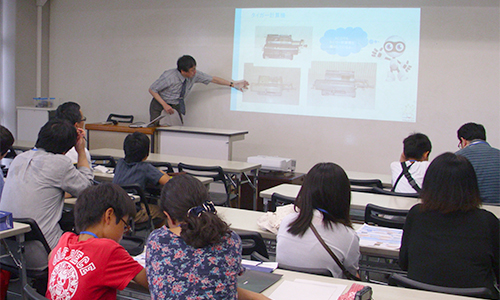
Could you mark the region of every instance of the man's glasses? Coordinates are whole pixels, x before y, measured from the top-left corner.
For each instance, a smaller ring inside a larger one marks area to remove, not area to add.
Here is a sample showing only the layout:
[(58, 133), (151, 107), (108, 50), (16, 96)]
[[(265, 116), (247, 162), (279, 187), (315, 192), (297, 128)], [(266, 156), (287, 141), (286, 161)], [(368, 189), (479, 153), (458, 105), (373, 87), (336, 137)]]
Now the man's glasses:
[(80, 121), (80, 122), (84, 122), (88, 119), (84, 116), (83, 115)]

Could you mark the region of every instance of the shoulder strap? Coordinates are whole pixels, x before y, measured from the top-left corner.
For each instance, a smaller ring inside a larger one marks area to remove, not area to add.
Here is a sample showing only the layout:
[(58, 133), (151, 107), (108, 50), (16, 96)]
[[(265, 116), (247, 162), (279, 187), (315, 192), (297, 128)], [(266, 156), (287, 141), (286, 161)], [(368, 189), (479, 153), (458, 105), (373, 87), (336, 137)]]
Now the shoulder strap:
[(342, 271), (342, 272), (347, 279), (358, 281), (362, 280), (348, 271), (329, 247), (321, 237), (314, 226), (311, 222), (310, 227), (317, 238), (322, 245), (325, 249), (335, 261)]
[[(409, 183), (412, 187), (417, 193), (420, 193), (421, 189), (411, 175), (409, 171), (409, 168), (407, 167), (405, 162), (401, 162), (401, 167), (402, 165), (403, 172)], [(414, 162), (413, 161), (410, 165), (410, 167), (412, 166)]]

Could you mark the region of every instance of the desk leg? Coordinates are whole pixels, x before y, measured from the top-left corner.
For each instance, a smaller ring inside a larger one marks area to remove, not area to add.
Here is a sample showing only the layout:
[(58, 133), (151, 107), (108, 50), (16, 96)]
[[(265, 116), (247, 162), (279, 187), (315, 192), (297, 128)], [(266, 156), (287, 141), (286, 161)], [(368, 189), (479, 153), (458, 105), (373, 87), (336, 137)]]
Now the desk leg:
[(269, 203), (271, 199), (267, 198), (263, 198), (263, 211), (266, 212), (268, 211), (268, 203)]
[[(253, 183), (253, 187), (252, 185), (253, 191), (253, 210), (256, 211), (257, 211), (258, 192), (258, 174), (259, 170), (257, 169), (253, 172), (255, 173), (253, 179), (254, 177)], [(265, 211), (267, 211), (266, 209)]]
[(27, 299), (27, 297), (24, 290), (24, 287), (27, 283), (27, 275), (25, 257), (24, 255), (25, 251), (24, 245), (25, 239), (24, 233), (16, 236), (16, 239), (18, 243), (19, 247), (18, 252), (19, 250), (20, 257), (20, 261), (21, 267), (20, 265), (21, 277), (21, 290), (22, 288), (21, 294), (23, 299)]

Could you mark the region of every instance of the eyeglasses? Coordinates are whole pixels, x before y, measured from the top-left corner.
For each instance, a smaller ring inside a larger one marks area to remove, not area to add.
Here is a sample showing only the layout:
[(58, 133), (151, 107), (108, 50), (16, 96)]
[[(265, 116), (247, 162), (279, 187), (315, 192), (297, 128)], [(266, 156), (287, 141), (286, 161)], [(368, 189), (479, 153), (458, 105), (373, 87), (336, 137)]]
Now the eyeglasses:
[(131, 226), (130, 227), (129, 222), (127, 222), (122, 218), (120, 218), (120, 222), (121, 220), (124, 224), (124, 233), (128, 232), (130, 230)]
[(84, 122), (88, 119), (84, 116), (83, 115), (80, 121), (80, 122)]

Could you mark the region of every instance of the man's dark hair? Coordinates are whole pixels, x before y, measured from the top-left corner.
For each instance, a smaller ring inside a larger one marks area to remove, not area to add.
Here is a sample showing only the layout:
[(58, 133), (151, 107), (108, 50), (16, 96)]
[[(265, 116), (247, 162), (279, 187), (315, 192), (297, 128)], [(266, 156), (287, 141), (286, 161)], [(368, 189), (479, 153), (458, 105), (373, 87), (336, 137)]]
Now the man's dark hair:
[(479, 207), (481, 203), (476, 174), (472, 165), (465, 157), (448, 152), (440, 155), (433, 160), (426, 171), (421, 192), (422, 208), (425, 210), (434, 210), (443, 213), (447, 213), (457, 211), (468, 211)]
[(47, 122), (40, 130), (38, 134), (38, 138), (35, 145), (36, 148), (41, 148), (48, 152), (56, 154), (64, 154), (73, 147), (74, 147), (77, 141), (78, 134), (74, 124), (69, 123), (69, 121), (60, 119), (52, 119)]
[(422, 157), (426, 152), (430, 152), (432, 149), (431, 141), (429, 139), (425, 134), (419, 133), (415, 133), (405, 138), (403, 142), (404, 146), (404, 154), (407, 159), (412, 158), (419, 160), (423, 158)]
[(80, 105), (74, 102), (66, 102), (58, 106), (55, 117), (61, 119), (67, 120), (72, 124), (78, 123), (78, 122), (82, 121), (82, 116), (80, 110), (81, 109)]
[(149, 155), (150, 145), (150, 141), (146, 134), (139, 132), (135, 132), (130, 134), (125, 138), (123, 146), (125, 154), (124, 160), (128, 163), (137, 162), (141, 161)]
[(188, 72), (191, 68), (196, 66), (196, 62), (194, 58), (193, 57), (188, 55), (183, 55), (185, 56), (180, 57), (177, 62), (177, 69), (180, 73), (180, 71)]
[(465, 140), (470, 141), (477, 139), (483, 140), (486, 141), (486, 133), (485, 129), (483, 125), (470, 122), (463, 125), (458, 129), (457, 134), (458, 139), (464, 138)]
[(74, 211), (75, 219), (75, 225), (78, 233), (95, 224), (99, 223), (108, 208), (113, 208), (117, 224), (124, 216), (128, 215), (129, 219), (135, 217), (136, 211), (134, 203), (130, 197), (119, 185), (111, 183), (105, 183), (88, 187), (78, 197)]
[(0, 156), (3, 156), (12, 146), (14, 142), (14, 138), (12, 134), (7, 128), (0, 125)]

